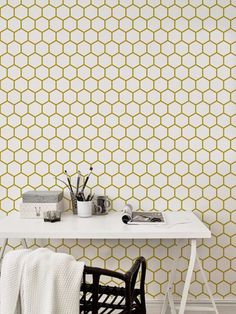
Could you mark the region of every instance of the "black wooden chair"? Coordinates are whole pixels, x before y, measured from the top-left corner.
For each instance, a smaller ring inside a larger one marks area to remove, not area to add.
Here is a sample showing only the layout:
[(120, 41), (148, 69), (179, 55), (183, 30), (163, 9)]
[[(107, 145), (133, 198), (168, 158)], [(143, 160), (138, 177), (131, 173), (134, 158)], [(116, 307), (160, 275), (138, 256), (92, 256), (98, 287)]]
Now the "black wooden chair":
[[(146, 314), (145, 295), (145, 288), (146, 262), (144, 257), (138, 257), (128, 272), (122, 273), (95, 267), (89, 267), (85, 266), (83, 278), (83, 282), (81, 287), (82, 295), (80, 302), (80, 311), (85, 314), (89, 313), (96, 314), (100, 313), (105, 314), (115, 313), (130, 314), (128, 313)], [(118, 286), (104, 285), (100, 283), (100, 276), (106, 276), (118, 279), (125, 284), (123, 287)], [(141, 272), (140, 283), (137, 285), (137, 279), (139, 271)], [(85, 281), (89, 276), (93, 280), (89, 283)]]

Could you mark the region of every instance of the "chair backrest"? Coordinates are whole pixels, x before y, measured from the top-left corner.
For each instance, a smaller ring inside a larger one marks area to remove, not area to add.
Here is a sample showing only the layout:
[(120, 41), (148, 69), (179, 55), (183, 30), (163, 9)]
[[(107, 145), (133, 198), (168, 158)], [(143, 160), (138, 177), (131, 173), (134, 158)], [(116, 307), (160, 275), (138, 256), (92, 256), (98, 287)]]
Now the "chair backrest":
[(144, 288), (146, 272), (146, 262), (145, 258), (141, 256), (142, 257), (138, 257), (135, 262), (132, 266), (129, 271), (125, 273), (126, 281), (126, 288), (128, 292), (127, 296), (126, 303), (128, 307), (132, 307), (131, 306), (133, 302), (133, 298), (134, 290), (136, 285), (138, 274), (141, 268), (140, 288), (140, 292), (141, 298), (144, 298), (144, 293), (145, 295)]
[(138, 274), (141, 268), (141, 278), (140, 285), (145, 282), (146, 270), (146, 262), (145, 258), (141, 256), (136, 259), (134, 264), (132, 266), (128, 272), (126, 272), (126, 276), (130, 277), (131, 289), (133, 290), (135, 287), (137, 279)]
[[(85, 266), (84, 271), (82, 288), (83, 296), (81, 300), (81, 304), (83, 307), (83, 313), (87, 313), (89, 311), (86, 308), (91, 310), (93, 314), (97, 314), (100, 307), (110, 308), (117, 309), (126, 309), (121, 313), (130, 313), (131, 310), (137, 296), (140, 295), (141, 299), (141, 304), (143, 304), (142, 313), (146, 313), (145, 306), (145, 293), (144, 289), (146, 270), (146, 261), (144, 257), (138, 257), (135, 261), (130, 270), (125, 273), (122, 273), (105, 269), (95, 267), (91, 267)], [(103, 286), (102, 291), (99, 287), (100, 276), (107, 276), (122, 280), (125, 284), (125, 289), (116, 287), (115, 291), (113, 287), (101, 285)], [(109, 302), (107, 297), (101, 303), (101, 294), (111, 295), (115, 296), (114, 297), (113, 301)], [(116, 306), (114, 302), (117, 298), (117, 295), (121, 295), (123, 300), (125, 300), (125, 305), (123, 305), (122, 300)], [(136, 285), (138, 275), (141, 270), (140, 287), (137, 291)], [(86, 284), (86, 275), (92, 275), (92, 284)], [(91, 294), (89, 295), (87, 300), (86, 296), (87, 292)], [(110, 313), (114, 312), (111, 309), (109, 312)], [(114, 294), (114, 290), (116, 293)]]

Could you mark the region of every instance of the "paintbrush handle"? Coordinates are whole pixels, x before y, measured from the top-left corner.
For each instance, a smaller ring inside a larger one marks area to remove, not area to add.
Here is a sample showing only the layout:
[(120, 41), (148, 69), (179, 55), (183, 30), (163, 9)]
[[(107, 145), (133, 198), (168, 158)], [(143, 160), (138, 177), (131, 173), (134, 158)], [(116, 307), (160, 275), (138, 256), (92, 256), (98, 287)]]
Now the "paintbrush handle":
[(81, 201), (86, 201), (85, 197), (83, 192), (81, 192), (80, 191), (79, 196), (81, 199)]
[(69, 185), (71, 192), (72, 193), (74, 194), (73, 190), (70, 179), (66, 170), (65, 169), (66, 178), (67, 176), (67, 181)]
[(86, 186), (89, 179), (89, 174), (86, 178), (82, 189), (81, 192), (84, 192)]
[(76, 197), (78, 201), (83, 201), (83, 198), (80, 192)]
[(85, 180), (82, 190), (83, 193), (87, 184), (91, 174), (93, 170), (93, 167), (90, 167), (90, 171)]
[(70, 188), (66, 182), (58, 178), (56, 179), (60, 181), (63, 183), (70, 189)]
[(77, 182), (76, 195), (78, 195), (79, 191), (80, 177), (78, 174)]
[(74, 194), (74, 192), (69, 178), (67, 178), (68, 183), (70, 188), (71, 193)]

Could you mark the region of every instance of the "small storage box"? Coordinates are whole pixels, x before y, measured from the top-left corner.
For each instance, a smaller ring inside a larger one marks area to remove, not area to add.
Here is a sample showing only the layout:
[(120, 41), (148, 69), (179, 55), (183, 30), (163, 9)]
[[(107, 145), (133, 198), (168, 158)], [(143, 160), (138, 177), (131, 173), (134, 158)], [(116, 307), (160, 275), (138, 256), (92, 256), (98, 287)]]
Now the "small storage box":
[(25, 219), (38, 218), (43, 219), (44, 217), (43, 213), (47, 211), (57, 211), (55, 210), (62, 212), (64, 211), (64, 203), (62, 199), (60, 202), (54, 203), (21, 203), (20, 206), (20, 217)]
[(60, 202), (63, 198), (63, 191), (40, 191), (32, 190), (34, 191), (30, 191), (23, 193), (22, 197), (23, 201), (23, 203), (56, 203)]

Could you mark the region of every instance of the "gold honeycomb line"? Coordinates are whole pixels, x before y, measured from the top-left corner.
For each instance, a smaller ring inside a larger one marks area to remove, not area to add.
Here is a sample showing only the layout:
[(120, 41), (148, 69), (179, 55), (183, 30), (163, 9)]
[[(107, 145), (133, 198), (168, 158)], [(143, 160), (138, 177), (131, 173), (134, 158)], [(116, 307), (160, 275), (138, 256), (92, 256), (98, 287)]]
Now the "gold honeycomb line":
[[(211, 228), (213, 239), (199, 242), (199, 250), (207, 276), (211, 282), (215, 298), (234, 299), (236, 294), (235, 273), (235, 196), (235, 78), (235, 3), (227, 0), (206, 1), (98, 0), (91, 1), (63, 0), (1, 0), (0, 5), (0, 166), (1, 186), (0, 193), (1, 217), (12, 211), (18, 210), (22, 193), (31, 189), (53, 189), (64, 188), (56, 178), (62, 178), (64, 167), (74, 176), (79, 166), (85, 171), (92, 163), (95, 170), (89, 185), (98, 194), (107, 194), (112, 200), (112, 208), (119, 211), (126, 202), (131, 202), (135, 209), (150, 210), (192, 210)], [(126, 270), (138, 254), (144, 255), (148, 259), (147, 290), (149, 297), (162, 297), (165, 291), (171, 264), (174, 241), (91, 240), (85, 241), (51, 240), (47, 241), (29, 240), (30, 247), (45, 245), (55, 250), (69, 253), (94, 265), (116, 269)], [(182, 255), (174, 292), (180, 297), (188, 260), (188, 246), (186, 242)], [(202, 299), (207, 298), (197, 270), (191, 292), (192, 298)], [(9, 249), (19, 247), (19, 241), (11, 241)], [(65, 190), (67, 210), (71, 207), (69, 196)]]

